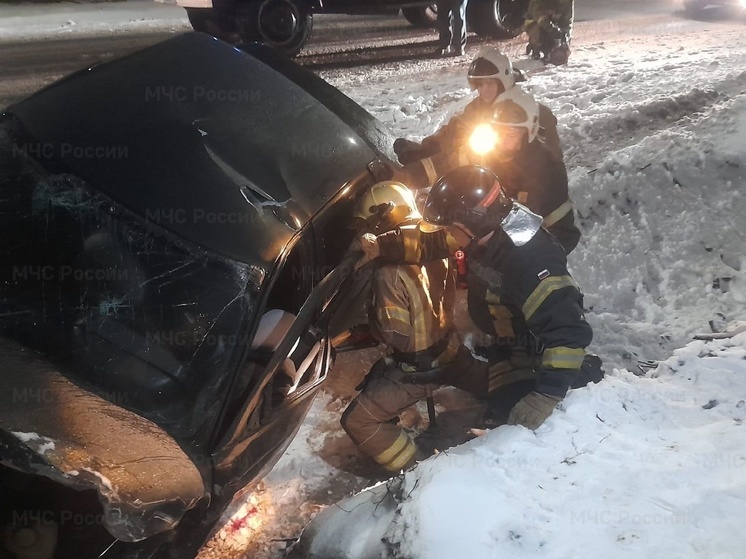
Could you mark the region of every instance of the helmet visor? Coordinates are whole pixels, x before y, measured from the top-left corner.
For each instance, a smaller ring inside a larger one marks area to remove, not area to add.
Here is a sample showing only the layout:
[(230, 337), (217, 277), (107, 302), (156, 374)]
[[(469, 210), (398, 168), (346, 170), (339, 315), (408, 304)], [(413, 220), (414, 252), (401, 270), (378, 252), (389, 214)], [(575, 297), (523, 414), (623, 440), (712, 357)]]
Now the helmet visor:
[(469, 86), (472, 91), (476, 91), (482, 86), (492, 83), (494, 83), (496, 88), (495, 97), (500, 95), (505, 92), (505, 88), (504, 84), (502, 80), (496, 77), (469, 77), (468, 82)]
[(420, 229), (424, 231), (424, 227), (440, 227), (451, 224), (453, 220), (452, 217), (451, 212), (447, 212), (440, 201), (433, 198), (433, 196), (429, 196), (425, 202), (422, 214), (423, 220)]
[(468, 78), (495, 78), (499, 76), (498, 68), (491, 62), (486, 59), (481, 57), (475, 59), (471, 64), (468, 73)]

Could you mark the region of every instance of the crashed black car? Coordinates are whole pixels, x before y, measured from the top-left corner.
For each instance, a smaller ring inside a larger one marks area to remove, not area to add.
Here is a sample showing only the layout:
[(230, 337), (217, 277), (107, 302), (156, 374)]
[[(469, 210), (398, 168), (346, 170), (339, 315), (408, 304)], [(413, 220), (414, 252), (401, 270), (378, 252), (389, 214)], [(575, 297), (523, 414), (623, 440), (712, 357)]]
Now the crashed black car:
[(249, 487), (273, 466), (296, 433), (335, 356), (330, 339), (353, 323), (345, 286), (353, 268), (346, 249), (355, 234), (346, 224), (357, 194), (390, 175), (392, 137), (372, 116), (321, 79), (263, 46), (252, 46), (243, 51), (202, 34), (189, 33), (109, 63), (81, 71), (4, 110), (0, 122), (0, 557), (110, 558), (193, 557), (236, 492)]

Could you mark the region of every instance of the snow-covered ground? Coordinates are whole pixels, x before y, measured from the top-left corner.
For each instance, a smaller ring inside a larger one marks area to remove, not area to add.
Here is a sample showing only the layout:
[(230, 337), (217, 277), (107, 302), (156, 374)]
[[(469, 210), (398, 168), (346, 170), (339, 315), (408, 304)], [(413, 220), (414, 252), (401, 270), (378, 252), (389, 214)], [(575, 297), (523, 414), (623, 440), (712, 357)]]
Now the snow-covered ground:
[[(382, 530), (397, 556), (411, 559), (527, 557), (566, 558), (645, 558), (740, 559), (746, 546), (746, 439), (742, 432), (746, 411), (746, 332), (727, 340), (691, 341), (694, 336), (746, 318), (746, 196), (746, 37), (742, 23), (698, 22), (653, 17), (653, 23), (578, 24), (569, 66), (540, 71), (522, 56), (523, 40), (501, 44), (530, 74), (524, 86), (552, 108), (559, 120), (572, 193), (584, 238), (570, 257), (571, 271), (584, 291), (587, 315), (596, 335), (590, 350), (603, 357), (608, 377), (600, 384), (572, 392), (543, 427), (534, 433), (520, 427), (499, 427), (476, 440), (433, 457), (403, 477), (398, 517)], [(296, 439), (261, 487), (233, 508), (205, 556), (276, 558), (312, 516), (346, 491), (351, 479), (323, 455), (330, 439), (345, 440), (337, 421), (348, 399), (329, 393), (318, 398)], [(429, 134), (468, 102), (471, 94), (464, 79), (469, 59), (417, 60), (370, 67), (322, 72), (322, 76), (389, 125), (396, 134), (416, 139)], [(105, 24), (114, 30), (122, 20), (85, 19), (70, 15), (71, 26)], [(660, 360), (659, 366), (643, 374), (637, 360)], [(0, 39), (19, 22), (0, 20)], [(368, 529), (359, 523), (346, 532), (360, 535)], [(183, 12), (174, 16), (184, 25)]]
[[(746, 411), (746, 333), (724, 341), (691, 341), (694, 336), (746, 318), (746, 196), (746, 38), (741, 24), (682, 22), (587, 42), (575, 48), (569, 67), (540, 70), (520, 56), (521, 42), (505, 47), (531, 75), (523, 86), (552, 108), (559, 119), (573, 199), (584, 235), (570, 259), (571, 270), (584, 291), (588, 319), (596, 333), (590, 350), (604, 357), (608, 377), (601, 384), (571, 393), (551, 418), (535, 433), (520, 427), (500, 427), (477, 440), (427, 460), (405, 476), (398, 516), (385, 534), (396, 556), (412, 559), (526, 557), (569, 558), (664, 557), (736, 559), (743, 556), (746, 534), (739, 526), (746, 516), (746, 438), (742, 432)], [(420, 61), (322, 75), (402, 135), (416, 139), (431, 133), (471, 98), (464, 77), (469, 60)], [(274, 517), (271, 528), (260, 535), (267, 558), (279, 553), (267, 540), (297, 536), (298, 519), (312, 515), (322, 495), (332, 491), (340, 473), (318, 456), (325, 437), (332, 437), (343, 403), (328, 397), (319, 400), (286, 456), (267, 477), (262, 499), (275, 510), (294, 510), (295, 515)], [(643, 375), (637, 360), (662, 360), (662, 364)], [(368, 530), (357, 517), (344, 531), (362, 535)], [(245, 530), (232, 541), (238, 547)]]

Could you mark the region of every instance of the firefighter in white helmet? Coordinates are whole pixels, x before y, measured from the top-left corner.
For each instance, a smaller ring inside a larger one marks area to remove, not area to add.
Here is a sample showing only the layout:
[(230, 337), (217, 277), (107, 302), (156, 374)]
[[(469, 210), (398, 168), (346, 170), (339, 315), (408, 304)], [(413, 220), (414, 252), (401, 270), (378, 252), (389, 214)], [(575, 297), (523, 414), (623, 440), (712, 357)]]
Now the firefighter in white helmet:
[(420, 160), (439, 152), (451, 151), (456, 147), (464, 144), (475, 125), (491, 116), (491, 107), (497, 98), (515, 86), (515, 73), (509, 58), (495, 47), (488, 47), (481, 50), (475, 57), (470, 65), (467, 76), (468, 82), (472, 91), (477, 91), (478, 96), (467, 105), (462, 112), (454, 116), (440, 129), (434, 134), (424, 139), (419, 143), (401, 138), (396, 140), (393, 147), (401, 163), (405, 164)]
[[(563, 161), (558, 137), (541, 136), (541, 106), (531, 95), (516, 89), (494, 103), (491, 127), (498, 136), (499, 148), (492, 151), (488, 160), (488, 168), (498, 176), (507, 195), (523, 204), (544, 218), (542, 226), (553, 234), (568, 254), (577, 246), (581, 234), (575, 224), (573, 206), (569, 198), (567, 172)], [(556, 135), (556, 127), (549, 127), (552, 132)]]
[(404, 170), (397, 170), (395, 178), (413, 189), (429, 188), (445, 173), (460, 166), (477, 164), (486, 167), (499, 176), (507, 195), (516, 199), (544, 218), (544, 227), (554, 234), (569, 255), (579, 241), (580, 233), (574, 223), (573, 207), (568, 194), (568, 179), (557, 129), (557, 120), (551, 110), (515, 84), (515, 74), (508, 58), (493, 47), (484, 50), (474, 59), (469, 72), (469, 84), (479, 92), (479, 96), (435, 134), (424, 139), (421, 145), (399, 139), (394, 145)]

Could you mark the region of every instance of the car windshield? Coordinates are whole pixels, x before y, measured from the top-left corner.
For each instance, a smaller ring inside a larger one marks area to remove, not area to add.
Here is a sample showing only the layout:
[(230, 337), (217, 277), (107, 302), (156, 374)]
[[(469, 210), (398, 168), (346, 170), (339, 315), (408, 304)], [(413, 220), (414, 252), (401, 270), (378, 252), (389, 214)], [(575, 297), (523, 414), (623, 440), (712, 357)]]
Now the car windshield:
[(373, 117), (318, 77), (286, 61), (275, 69), (253, 56), (201, 34), (191, 33), (163, 42), (123, 58), (74, 74), (8, 109), (24, 124), (30, 148), (47, 150), (41, 156), (63, 162), (66, 169), (96, 184), (96, 189), (136, 213), (193, 242), (227, 258), (260, 265), (271, 265), (293, 234), (353, 177), (364, 171), (368, 164), (382, 156), (378, 148), (394, 143)]
[(10, 117), (0, 121), (0, 221), (2, 288), (0, 295), (0, 336), (42, 352), (67, 378), (112, 402), (161, 424), (174, 438), (192, 437), (215, 422), (236, 367), (236, 358), (246, 343), (244, 336), (254, 311), (261, 270), (232, 261), (177, 238), (172, 233), (136, 215), (100, 192), (104, 189), (45, 163), (42, 153), (30, 153), (28, 145), (17, 142), (18, 123)]

